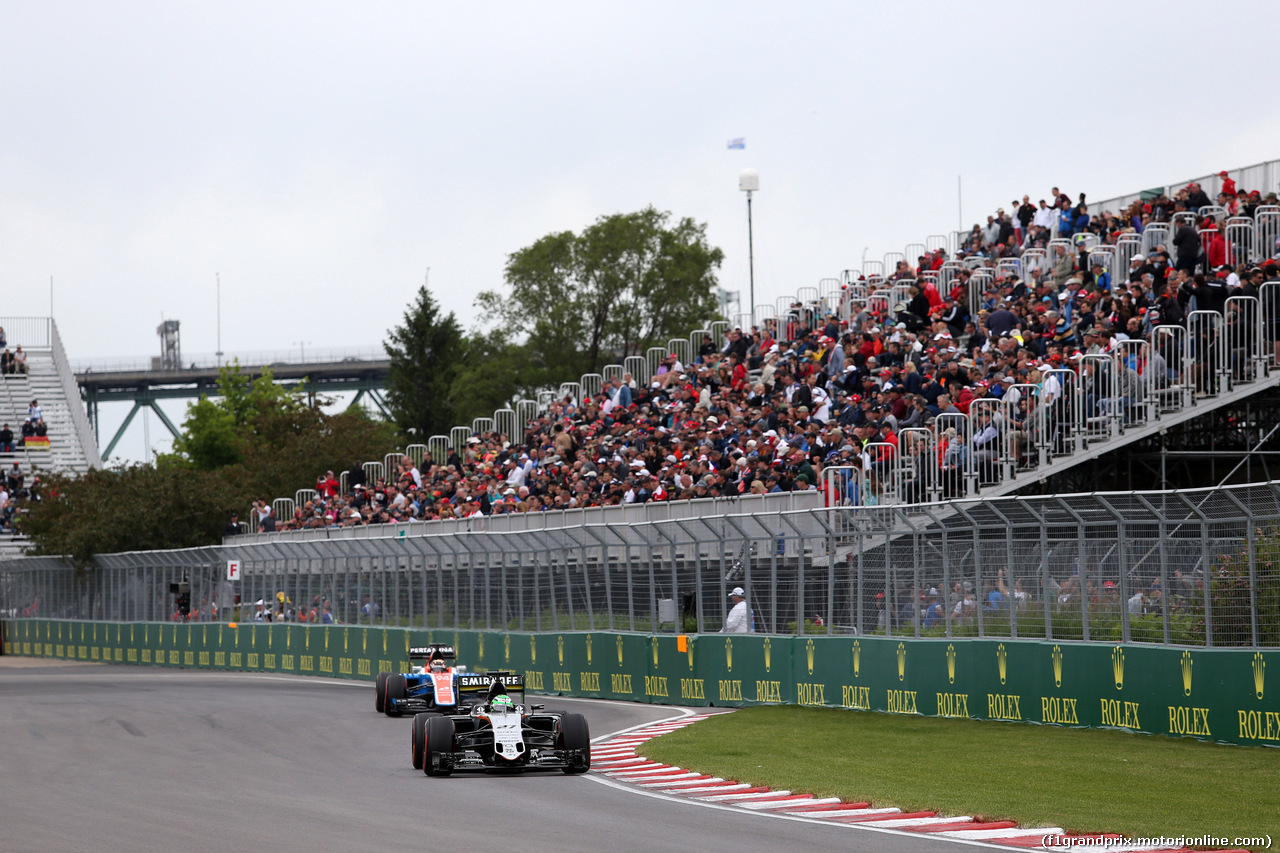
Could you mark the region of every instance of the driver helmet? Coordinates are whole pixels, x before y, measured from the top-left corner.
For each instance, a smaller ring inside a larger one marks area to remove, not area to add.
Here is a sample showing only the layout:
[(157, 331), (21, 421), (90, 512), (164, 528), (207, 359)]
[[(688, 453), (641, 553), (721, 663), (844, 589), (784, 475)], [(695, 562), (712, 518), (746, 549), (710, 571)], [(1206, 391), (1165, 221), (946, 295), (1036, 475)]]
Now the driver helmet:
[(446, 663), (444, 659), (438, 657), (433, 659), (428, 663), (432, 672), (442, 672), (446, 670)]
[(495, 696), (490, 705), (492, 711), (499, 712), (509, 713), (514, 711), (514, 703), (506, 694)]

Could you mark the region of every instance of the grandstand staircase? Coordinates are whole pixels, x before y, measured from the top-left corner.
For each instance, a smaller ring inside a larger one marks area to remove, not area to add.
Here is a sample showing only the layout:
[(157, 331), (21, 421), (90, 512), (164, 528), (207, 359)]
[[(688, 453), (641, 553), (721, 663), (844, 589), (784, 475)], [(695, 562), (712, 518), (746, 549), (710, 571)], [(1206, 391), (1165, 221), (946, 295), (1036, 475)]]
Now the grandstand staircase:
[[(1072, 453), (1056, 455), (1034, 469), (1019, 471), (1016, 476), (1007, 476), (997, 483), (984, 483), (978, 490), (958, 499), (931, 503), (891, 505), (894, 511), (916, 518), (924, 527), (941, 530), (953, 516), (971, 511), (974, 502), (1012, 495), (1079, 466), (1094, 462), (1102, 456), (1135, 444), (1156, 434), (1223, 408), (1234, 406), (1250, 397), (1280, 387), (1280, 364), (1262, 372), (1250, 381), (1235, 381), (1219, 393), (1205, 396), (1195, 395), (1188, 390), (1185, 405), (1164, 408), (1152, 407), (1152, 418), (1130, 424), (1110, 435), (1090, 438), (1085, 446)], [(850, 560), (858, 552), (873, 560), (897, 542), (910, 539), (912, 530), (873, 510), (868, 515), (863, 508), (852, 508), (836, 525), (837, 545), (834, 555), (838, 561)]]
[[(27, 356), (28, 373), (0, 376), (0, 424), (7, 423), (18, 439), (32, 399), (38, 400), (47, 426), (50, 443), (49, 448), (30, 448), (16, 445), (13, 453), (0, 453), (0, 470), (8, 471), (14, 461), (18, 462), (29, 487), (35, 477), (53, 473), (82, 473), (102, 465), (98, 449), (68, 361), (52, 318), (2, 318), (0, 323), (7, 331), (10, 351), (21, 345)], [(19, 555), (26, 538), (9, 534), (0, 534), (0, 559)]]
[(1231, 406), (1266, 390), (1280, 387), (1280, 368), (1273, 368), (1269, 373), (1249, 382), (1236, 381), (1230, 389), (1216, 395), (1191, 398), (1188, 404), (1172, 410), (1156, 411), (1155, 416), (1146, 421), (1130, 424), (1116, 434), (1090, 438), (1085, 447), (1069, 454), (1055, 456), (1034, 470), (1019, 472), (1016, 477), (1007, 477), (997, 484), (981, 486), (980, 496), (984, 498), (1012, 494), (1032, 484), (1080, 465), (1089, 463), (1108, 453), (1118, 450), (1220, 408)]

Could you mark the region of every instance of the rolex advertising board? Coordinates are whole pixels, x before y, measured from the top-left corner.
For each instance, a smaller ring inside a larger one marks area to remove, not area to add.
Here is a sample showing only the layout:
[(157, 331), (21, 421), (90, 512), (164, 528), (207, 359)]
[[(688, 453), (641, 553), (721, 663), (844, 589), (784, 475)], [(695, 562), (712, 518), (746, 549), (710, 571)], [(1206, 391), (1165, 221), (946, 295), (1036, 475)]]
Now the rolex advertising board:
[(888, 713), (1109, 728), (1255, 745), (1280, 745), (1280, 650), (1201, 648), (985, 639), (905, 639), (854, 636), (664, 635), (598, 632), (516, 633), (268, 623), (117, 623), (17, 618), (0, 623), (3, 653), (79, 661), (286, 673), (369, 680), (379, 671), (406, 671), (410, 647), (441, 642), (455, 645), (458, 663), (473, 671), (510, 670), (524, 674), (530, 692), (701, 706), (796, 704)]

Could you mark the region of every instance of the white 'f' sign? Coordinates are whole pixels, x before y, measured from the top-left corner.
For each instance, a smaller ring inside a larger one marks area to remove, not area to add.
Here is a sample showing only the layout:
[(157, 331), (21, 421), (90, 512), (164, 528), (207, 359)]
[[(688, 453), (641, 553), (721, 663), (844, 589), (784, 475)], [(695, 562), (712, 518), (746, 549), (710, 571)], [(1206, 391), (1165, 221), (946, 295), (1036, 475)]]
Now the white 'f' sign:
[(241, 564), (239, 560), (227, 560), (227, 580), (232, 581), (238, 581), (241, 577)]

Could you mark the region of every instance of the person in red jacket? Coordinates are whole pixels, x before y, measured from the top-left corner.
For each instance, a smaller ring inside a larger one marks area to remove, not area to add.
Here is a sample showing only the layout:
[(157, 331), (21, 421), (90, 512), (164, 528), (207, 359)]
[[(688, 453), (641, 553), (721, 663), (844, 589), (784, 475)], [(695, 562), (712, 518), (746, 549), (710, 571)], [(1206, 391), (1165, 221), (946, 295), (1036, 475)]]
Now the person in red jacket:
[(1222, 233), (1210, 219), (1205, 221), (1207, 230), (1201, 235), (1205, 250), (1209, 267), (1213, 270), (1226, 263), (1226, 243)]
[(330, 498), (336, 496), (339, 492), (340, 486), (332, 471), (328, 471), (324, 474), (318, 475), (315, 489), (323, 498)]
[(1229, 177), (1228, 171), (1220, 171), (1219, 176), (1222, 180), (1222, 185), (1221, 192), (1229, 196), (1235, 197), (1237, 193), (1235, 181)]

